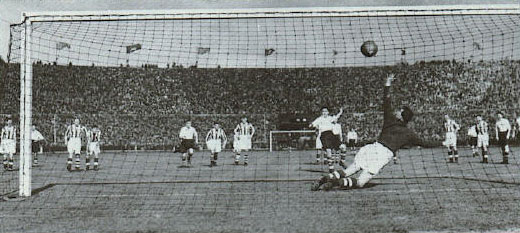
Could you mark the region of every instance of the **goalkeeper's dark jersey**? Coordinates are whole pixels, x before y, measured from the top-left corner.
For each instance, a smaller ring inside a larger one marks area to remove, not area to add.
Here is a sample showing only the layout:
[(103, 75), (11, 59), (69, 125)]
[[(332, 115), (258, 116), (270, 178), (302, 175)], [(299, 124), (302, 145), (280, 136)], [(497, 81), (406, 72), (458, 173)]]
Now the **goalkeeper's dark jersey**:
[(419, 138), (415, 132), (408, 128), (407, 129), (406, 123), (400, 120), (394, 115), (391, 102), (391, 99), (389, 95), (389, 87), (385, 86), (384, 91), (384, 100), (383, 105), (384, 117), (384, 121), (382, 131), (377, 141), (382, 144), (386, 147), (390, 149), (394, 153), (405, 146), (424, 146), (423, 141)]

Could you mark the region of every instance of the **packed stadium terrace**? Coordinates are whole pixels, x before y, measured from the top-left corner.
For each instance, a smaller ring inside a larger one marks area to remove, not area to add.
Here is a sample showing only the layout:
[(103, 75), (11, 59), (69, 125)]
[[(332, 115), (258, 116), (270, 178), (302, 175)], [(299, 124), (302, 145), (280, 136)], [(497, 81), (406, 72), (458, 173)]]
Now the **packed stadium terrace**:
[[(412, 126), (424, 137), (434, 140), (441, 140), (443, 116), (448, 113), (462, 125), (461, 140), (465, 139), (466, 129), (476, 114), (483, 114), (492, 127), (496, 110), (503, 110), (511, 121), (520, 107), (519, 79), (520, 61), (457, 62), (453, 61), (433, 61), (406, 65), (370, 67), (274, 69), (228, 69), (108, 67), (86, 66), (63, 66), (38, 63), (34, 65), (33, 104), (34, 121), (42, 132), (52, 141), (53, 133), (57, 132), (58, 142), (62, 141), (66, 125), (75, 117), (79, 117), (83, 124), (100, 126), (104, 133), (104, 141), (107, 146), (134, 145), (144, 146), (148, 148), (167, 147), (177, 142), (178, 131), (187, 119), (191, 119), (199, 132), (199, 137), (203, 138), (214, 121), (220, 121), (229, 136), (242, 115), (247, 115), (258, 131), (254, 140), (255, 147), (265, 147), (269, 131), (277, 128), (277, 113), (304, 113), (313, 118), (317, 117), (322, 106), (328, 106), (332, 113), (338, 112), (340, 106), (344, 107), (345, 113), (341, 120), (345, 133), (349, 127), (355, 127), (364, 141), (374, 140), (379, 133), (382, 121), (381, 102), (383, 80), (390, 71), (398, 75), (393, 88), (394, 102), (411, 106), (418, 114)], [(1, 114), (15, 114), (19, 111), (19, 64), (2, 65), (3, 75), (1, 86)]]

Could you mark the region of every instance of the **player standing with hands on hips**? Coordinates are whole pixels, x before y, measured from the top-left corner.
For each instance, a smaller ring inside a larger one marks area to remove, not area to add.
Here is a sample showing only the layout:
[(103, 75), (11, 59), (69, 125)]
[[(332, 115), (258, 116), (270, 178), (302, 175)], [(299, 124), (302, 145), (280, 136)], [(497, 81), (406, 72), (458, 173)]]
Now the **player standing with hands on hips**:
[[(407, 123), (411, 121), (414, 115), (411, 109), (406, 106), (394, 110), (391, 103), (390, 92), (391, 83), (395, 76), (392, 74), (387, 77), (384, 90), (384, 100), (383, 104), (384, 118), (382, 131), (377, 141), (374, 143), (363, 146), (356, 155), (353, 163), (346, 168), (324, 176), (313, 184), (311, 190), (316, 191), (323, 187), (323, 190), (329, 190), (335, 187), (339, 187), (345, 189), (362, 187), (375, 176), (380, 172), (380, 170), (390, 162), (397, 151), (405, 146), (425, 146), (424, 142), (411, 129), (407, 128)], [(349, 177), (360, 171), (359, 177), (355, 178)]]

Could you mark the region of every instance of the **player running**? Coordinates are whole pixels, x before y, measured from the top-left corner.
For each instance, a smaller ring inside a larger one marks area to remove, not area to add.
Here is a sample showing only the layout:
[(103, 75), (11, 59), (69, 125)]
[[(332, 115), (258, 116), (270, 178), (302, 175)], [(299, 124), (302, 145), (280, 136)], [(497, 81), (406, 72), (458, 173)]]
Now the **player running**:
[(476, 126), (477, 136), (477, 148), (480, 148), (482, 151), (482, 163), (488, 163), (488, 154), (489, 140), (488, 127), (488, 123), (484, 121), (482, 117), (479, 114), (476, 118), (477, 122)]
[[(355, 156), (354, 161), (350, 166), (343, 170), (343, 169), (324, 176), (319, 180), (314, 182), (311, 189), (313, 191), (318, 191), (323, 185), (323, 190), (329, 190), (335, 187), (339, 187), (343, 189), (362, 187), (375, 176), (379, 173), (382, 168), (390, 162), (397, 151), (407, 145), (415, 145), (424, 146), (423, 142), (411, 129), (407, 128), (407, 123), (411, 121), (413, 117), (413, 112), (409, 107), (405, 106), (396, 110), (392, 108), (390, 93), (390, 87), (394, 77), (393, 73), (387, 77), (384, 90), (384, 100), (383, 104), (384, 116), (383, 128), (378, 140), (374, 143), (362, 147)], [(360, 171), (358, 179), (349, 177)]]
[(12, 124), (12, 119), (8, 118), (7, 121), (6, 125), (2, 128), (1, 133), (1, 141), (0, 146), (1, 152), (3, 155), (3, 165), (5, 170), (9, 171), (13, 171), (14, 167), (14, 155), (16, 152), (16, 129)]
[(65, 144), (67, 145), (67, 149), (69, 154), (67, 162), (67, 170), (72, 172), (72, 165), (73, 157), (75, 154), (75, 169), (78, 170), (80, 169), (80, 161), (81, 145), (82, 141), (81, 139), (82, 133), (86, 133), (86, 128), (80, 124), (80, 120), (76, 117), (73, 124), (68, 127), (65, 134)]
[(93, 170), (98, 171), (99, 169), (99, 158), (100, 150), (101, 134), (101, 130), (96, 126), (98, 125), (94, 125), (92, 129), (88, 131), (87, 132), (87, 147), (88, 149), (86, 159), (86, 170), (90, 170), (90, 159), (93, 154), (94, 158)]
[(227, 142), (227, 137), (223, 129), (220, 128), (220, 124), (217, 122), (215, 122), (213, 127), (207, 134), (206, 138), (206, 142), (207, 148), (211, 151), (210, 162), (210, 167), (216, 166), (217, 165), (218, 153), (221, 152), (222, 148), (225, 148), (225, 146)]
[(509, 147), (508, 142), (510, 138), (511, 128), (510, 121), (503, 117), (503, 113), (499, 112), (497, 115), (498, 119), (496, 122), (495, 127), (496, 138), (501, 148), (503, 159), (502, 163), (504, 164), (508, 164), (509, 151)]
[[(237, 125), (234, 131), (237, 144), (236, 143), (237, 147), (235, 149), (236, 154), (235, 157), (235, 165), (238, 165), (240, 160), (240, 155), (242, 151), (248, 152), (247, 151), (251, 150), (252, 146), (252, 138), (255, 132), (255, 129), (253, 125), (247, 121), (247, 117), (243, 116), (241, 120), (241, 123)], [(244, 153), (244, 166), (248, 166), (248, 155)]]
[(33, 166), (34, 166), (38, 165), (38, 154), (43, 152), (43, 144), (45, 140), (45, 139), (42, 134), (38, 131), (35, 125), (33, 123), (31, 130), (31, 137), (32, 143), (31, 145), (33, 157)]
[(446, 122), (444, 123), (444, 127), (446, 131), (445, 137), (445, 141), (442, 144), (448, 148), (448, 154), (449, 158), (448, 162), (453, 163), (457, 163), (458, 161), (457, 139), (457, 133), (460, 129), (460, 126), (454, 120), (449, 117), (449, 115), (445, 115), (445, 118)]
[(326, 151), (327, 160), (328, 160), (329, 171), (333, 171), (334, 169), (332, 154), (332, 150), (339, 147), (337, 136), (334, 135), (333, 131), (334, 127), (334, 123), (339, 119), (343, 112), (342, 107), (339, 112), (339, 113), (333, 116), (329, 115), (328, 108), (324, 107), (322, 109), (322, 115), (316, 119), (311, 123), (309, 127), (315, 128), (319, 131), (320, 139), (322, 146), (322, 150)]
[(193, 126), (192, 128), (192, 123), (191, 121), (187, 121), (184, 127), (182, 127), (179, 134), (179, 138), (181, 139), (181, 143), (180, 145), (179, 152), (182, 153), (182, 166), (187, 167), (191, 167), (191, 157), (193, 156), (195, 147), (198, 142), (198, 135), (196, 130)]

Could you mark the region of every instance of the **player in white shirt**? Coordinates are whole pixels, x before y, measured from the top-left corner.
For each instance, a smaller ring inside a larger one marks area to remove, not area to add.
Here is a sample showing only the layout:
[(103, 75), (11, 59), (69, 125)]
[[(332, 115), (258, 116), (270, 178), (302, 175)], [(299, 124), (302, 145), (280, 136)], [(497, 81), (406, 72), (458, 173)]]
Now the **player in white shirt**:
[(196, 144), (198, 144), (198, 135), (196, 130), (193, 126), (192, 128), (192, 123), (191, 121), (187, 121), (184, 127), (182, 127), (179, 134), (179, 138), (181, 139), (180, 151), (182, 154), (182, 166), (191, 166), (191, 157), (192, 157), (194, 153), (194, 149), (196, 148)]
[(101, 134), (101, 130), (96, 126), (98, 125), (94, 125), (92, 129), (87, 131), (87, 147), (86, 166), (86, 170), (90, 170), (90, 159), (92, 155), (94, 156), (94, 160), (93, 169), (96, 171), (100, 170), (99, 169), (99, 156), (100, 152)]
[(454, 120), (449, 117), (449, 115), (445, 115), (445, 119), (444, 128), (446, 132), (445, 136), (445, 140), (442, 144), (448, 148), (449, 163), (457, 163), (458, 161), (457, 139), (457, 133), (460, 128), (459, 124), (457, 124)]
[(480, 115), (476, 117), (477, 121), (476, 127), (477, 135), (477, 148), (480, 148), (482, 151), (482, 163), (488, 163), (488, 152), (489, 140), (488, 127), (488, 123), (484, 121), (482, 117)]
[(477, 135), (476, 125), (473, 125), (468, 128), (468, 132), (467, 134), (469, 137), (469, 143), (471, 147), (472, 151), (473, 157), (475, 157), (478, 155), (477, 148), (477, 140), (478, 142)]
[(38, 154), (43, 152), (43, 143), (45, 140), (45, 139), (42, 134), (38, 131), (35, 125), (32, 125), (31, 132), (32, 148), (33, 160), (33, 165), (38, 165)]
[(78, 170), (80, 169), (80, 165), (81, 143), (82, 143), (81, 138), (84, 132), (86, 136), (86, 128), (80, 124), (80, 120), (76, 118), (73, 124), (68, 127), (65, 134), (65, 143), (67, 146), (68, 152), (69, 154), (67, 162), (67, 170), (70, 171), (72, 170), (72, 165), (73, 157), (75, 154), (75, 169)]
[(351, 151), (354, 151), (355, 149), (355, 147), (358, 142), (358, 135), (354, 128), (351, 128), (347, 134), (347, 144)]
[(334, 124), (339, 118), (343, 112), (342, 107), (339, 112), (339, 113), (333, 116), (329, 115), (328, 108), (324, 107), (322, 109), (322, 115), (313, 121), (310, 125), (311, 128), (316, 128), (319, 132), (320, 138), (322, 145), (322, 150), (326, 151), (328, 162), (329, 167), (329, 171), (334, 171), (334, 167), (332, 157), (332, 150), (339, 146), (337, 143), (337, 139), (333, 132)]
[(514, 124), (514, 128), (512, 137), (514, 138), (518, 135), (520, 134), (520, 116), (518, 116), (515, 121)]
[[(252, 138), (255, 132), (255, 129), (253, 125), (247, 121), (247, 117), (242, 117), (241, 122), (241, 123), (237, 125), (234, 131), (237, 142), (235, 150), (236, 153), (235, 158), (235, 165), (239, 165), (240, 155), (243, 150), (244, 151), (246, 152), (252, 149)], [(248, 155), (244, 153), (244, 166), (248, 166)]]
[(7, 124), (2, 128), (1, 135), (1, 142), (0, 146), (1, 152), (3, 155), (3, 161), (4, 169), (9, 170), (7, 171), (12, 171), (14, 166), (14, 155), (16, 152), (16, 128), (12, 125), (12, 121), (9, 117), (7, 120)]
[(217, 165), (218, 153), (221, 152), (222, 148), (225, 148), (225, 146), (227, 142), (227, 137), (223, 129), (220, 128), (220, 124), (217, 122), (215, 122), (213, 127), (207, 134), (206, 138), (206, 142), (207, 148), (211, 151), (210, 162), (210, 167), (216, 166)]
[(503, 117), (503, 113), (499, 112), (497, 115), (498, 119), (495, 125), (496, 125), (495, 128), (496, 138), (500, 146), (502, 151), (503, 159), (502, 163), (504, 164), (508, 164), (509, 151), (509, 147), (508, 142), (510, 138), (511, 130), (511, 126), (509, 120)]

